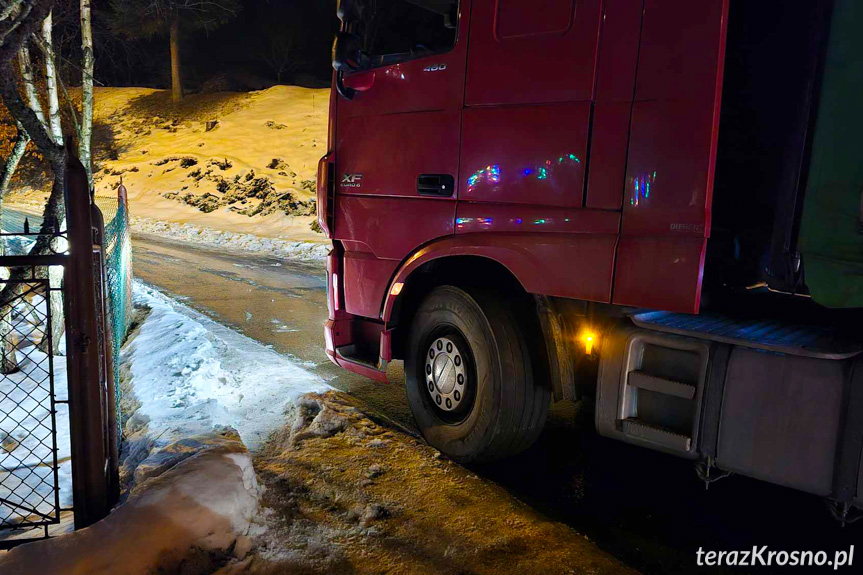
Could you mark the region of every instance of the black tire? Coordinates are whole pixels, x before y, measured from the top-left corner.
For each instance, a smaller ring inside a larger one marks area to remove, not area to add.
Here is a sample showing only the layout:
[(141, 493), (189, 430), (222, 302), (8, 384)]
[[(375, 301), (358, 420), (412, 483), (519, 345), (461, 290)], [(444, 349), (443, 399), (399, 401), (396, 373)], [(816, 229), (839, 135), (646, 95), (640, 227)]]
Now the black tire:
[[(442, 286), (431, 291), (420, 305), (412, 321), (405, 364), (407, 395), (413, 415), (426, 441), (446, 455), (463, 463), (491, 461), (519, 453), (531, 445), (541, 432), (547, 416), (550, 400), (550, 390), (546, 382), (536, 380), (535, 375), (544, 371), (535, 369), (525, 333), (525, 321), (520, 323), (512, 305), (491, 294), (480, 291), (467, 291), (451, 286)], [(465, 400), (457, 412), (445, 412), (435, 404), (434, 381), (426, 373), (429, 354), (434, 357), (431, 347), (442, 338), (456, 342), (457, 350), (464, 346)]]

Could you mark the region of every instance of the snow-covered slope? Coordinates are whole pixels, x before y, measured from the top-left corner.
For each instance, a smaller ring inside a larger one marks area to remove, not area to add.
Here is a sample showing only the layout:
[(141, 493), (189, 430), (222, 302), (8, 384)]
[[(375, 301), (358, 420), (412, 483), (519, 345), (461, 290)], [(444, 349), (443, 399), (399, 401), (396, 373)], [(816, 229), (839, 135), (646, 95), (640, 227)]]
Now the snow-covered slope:
[[(286, 86), (277, 86), (258, 92), (189, 95), (178, 107), (171, 104), (169, 91), (144, 88), (96, 88), (94, 150), (98, 169), (95, 175), (96, 196), (115, 197), (121, 178), (129, 193), (131, 215), (149, 219), (285, 240), (325, 243), (325, 237), (309, 228), (315, 217), (310, 214), (318, 160), (326, 151), (329, 90)], [(12, 208), (41, 213), (48, 190), (34, 191), (18, 189), (3, 203)], [(250, 216), (262, 201), (270, 202), (262, 213)], [(205, 205), (188, 205), (199, 202), (202, 197)]]

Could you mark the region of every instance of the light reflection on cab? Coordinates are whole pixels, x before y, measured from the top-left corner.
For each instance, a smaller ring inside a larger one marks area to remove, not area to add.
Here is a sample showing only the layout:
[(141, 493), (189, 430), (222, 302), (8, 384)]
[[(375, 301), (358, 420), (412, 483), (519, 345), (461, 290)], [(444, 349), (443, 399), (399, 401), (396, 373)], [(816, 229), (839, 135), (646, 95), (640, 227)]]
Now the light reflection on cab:
[(634, 207), (639, 207), (642, 203), (650, 198), (652, 188), (655, 183), (658, 174), (655, 170), (652, 174), (646, 173), (634, 178), (630, 178), (630, 205)]

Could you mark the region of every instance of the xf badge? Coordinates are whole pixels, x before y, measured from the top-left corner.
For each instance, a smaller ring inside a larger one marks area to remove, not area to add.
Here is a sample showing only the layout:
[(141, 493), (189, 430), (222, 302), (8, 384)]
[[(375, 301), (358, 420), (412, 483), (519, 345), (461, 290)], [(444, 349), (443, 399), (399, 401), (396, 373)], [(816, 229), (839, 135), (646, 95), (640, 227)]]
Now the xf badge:
[(341, 181), (341, 187), (360, 187), (362, 182), (363, 174), (359, 173), (360, 174), (343, 174), (343, 177)]

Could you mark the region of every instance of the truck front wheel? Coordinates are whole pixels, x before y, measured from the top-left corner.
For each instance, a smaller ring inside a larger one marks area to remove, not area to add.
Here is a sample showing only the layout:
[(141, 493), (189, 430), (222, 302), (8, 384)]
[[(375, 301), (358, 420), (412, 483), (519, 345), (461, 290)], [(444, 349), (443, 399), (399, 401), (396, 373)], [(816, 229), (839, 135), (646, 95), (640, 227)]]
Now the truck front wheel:
[(423, 301), (412, 320), (405, 364), (407, 394), (413, 415), (425, 439), (444, 454), (464, 463), (494, 460), (518, 453), (532, 444), (541, 432), (548, 412), (550, 393), (544, 382), (535, 382), (532, 359), (526, 336), (513, 309), (492, 294), (479, 291), (467, 291), (451, 286), (435, 288)]

